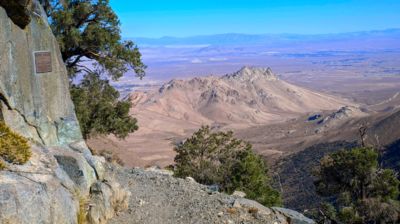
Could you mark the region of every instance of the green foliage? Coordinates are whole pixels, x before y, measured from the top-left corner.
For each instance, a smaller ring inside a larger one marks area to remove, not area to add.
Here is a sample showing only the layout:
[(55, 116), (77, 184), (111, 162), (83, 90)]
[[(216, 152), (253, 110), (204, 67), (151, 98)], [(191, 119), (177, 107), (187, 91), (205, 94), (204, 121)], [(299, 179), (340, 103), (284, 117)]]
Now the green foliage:
[(208, 126), (200, 129), (184, 142), (174, 147), (177, 154), (175, 158), (176, 165), (175, 174), (178, 177), (185, 177), (190, 176), (200, 183), (209, 185), (214, 184), (218, 184), (223, 192), (231, 193), (236, 190), (240, 190), (246, 193), (248, 198), (256, 200), (261, 203), (268, 206), (277, 205), (281, 204), (280, 194), (269, 186), (270, 179), (267, 175), (268, 171), (262, 159), (252, 151), (252, 147), (250, 144), (234, 138), (232, 132), (212, 132)]
[(100, 79), (98, 74), (94, 73), (90, 73), (85, 76), (80, 84), (71, 86), (71, 97), (75, 104), (75, 108), (76, 112), (84, 138), (86, 139), (93, 135), (102, 134), (113, 134), (120, 138), (125, 138), (128, 134), (133, 132), (138, 129), (137, 120), (129, 115), (129, 111), (131, 107), (131, 102), (128, 100), (119, 101), (119, 92), (110, 85), (108, 80)]
[(141, 62), (141, 55), (136, 45), (131, 41), (122, 41), (120, 33), (120, 23), (117, 16), (109, 5), (109, 0), (45, 0), (44, 4), (52, 30), (58, 41), (63, 59), (67, 67), (71, 83), (75, 83), (79, 80), (74, 80), (77, 74), (85, 76), (80, 84), (71, 85), (71, 94), (84, 137), (88, 138), (92, 134), (114, 134), (118, 137), (123, 138), (137, 129), (136, 120), (129, 117), (128, 113), (131, 105), (128, 101), (118, 101), (119, 94), (104, 78), (109, 77), (116, 81), (133, 68), (138, 77), (144, 78), (146, 66)]
[(267, 176), (268, 170), (266, 167), (262, 158), (254, 153), (250, 148), (238, 153), (238, 155), (236, 163), (229, 172), (232, 179), (230, 184), (228, 180), (226, 191), (230, 193), (237, 189), (245, 192), (248, 198), (255, 200), (267, 206), (277, 205), (281, 205), (281, 197), (278, 191), (274, 190), (268, 183), (270, 182), (270, 178)]
[(352, 198), (366, 198), (366, 187), (371, 183), (374, 177), (373, 174), (377, 168), (378, 162), (377, 163), (378, 155), (374, 150), (365, 148), (356, 148), (349, 151), (343, 150), (325, 157), (320, 161), (320, 169), (317, 171), (320, 179), (316, 182), (317, 192), (322, 195), (331, 195), (343, 192), (349, 192)]
[(145, 65), (141, 62), (141, 55), (138, 48), (133, 42), (129, 41), (122, 42), (121, 39), (120, 23), (117, 16), (110, 6), (108, 0), (47, 0), (45, 6), (49, 19), (52, 30), (58, 40), (63, 58), (69, 71), (70, 77), (74, 77), (79, 72), (91, 72), (92, 70), (81, 63), (86, 59), (94, 60), (108, 74), (114, 79), (122, 77), (129, 69), (133, 69), (137, 75), (142, 78), (144, 74)]
[(17, 164), (23, 164), (27, 162), (31, 156), (30, 146), (27, 139), (16, 133), (11, 130), (4, 122), (0, 122), (0, 170), (5, 169), (6, 167), (5, 161), (10, 163)]
[(315, 184), (318, 194), (328, 197), (334, 198), (335, 210), (336, 214), (332, 214), (332, 206), (322, 207), (325, 218), (329, 216), (330, 219), (340, 223), (395, 223), (399, 221), (400, 205), (398, 200), (399, 192), (399, 181), (396, 174), (393, 170), (380, 168), (378, 164), (378, 154), (374, 149), (362, 147), (349, 150), (342, 150), (329, 155), (320, 160), (320, 164), (315, 173), (316, 179)]

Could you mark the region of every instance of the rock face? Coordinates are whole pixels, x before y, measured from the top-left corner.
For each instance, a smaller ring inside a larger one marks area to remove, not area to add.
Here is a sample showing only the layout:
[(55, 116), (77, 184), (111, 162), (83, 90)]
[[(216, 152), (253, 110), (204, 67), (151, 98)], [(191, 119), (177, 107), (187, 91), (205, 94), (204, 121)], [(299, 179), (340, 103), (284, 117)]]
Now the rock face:
[[(2, 101), (2, 115), (6, 123), (16, 131), (38, 142), (48, 146), (59, 146), (82, 139), (72, 103), (69, 96), (67, 73), (59, 52), (58, 43), (49, 28), (46, 17), (39, 4), (35, 2), (30, 4), (32, 15), (31, 23), (23, 30), (14, 24), (14, 20), (10, 20), (5, 10), (0, 7), (0, 93)], [(50, 52), (51, 58), (51, 68), (52, 72), (36, 74), (34, 52), (46, 51)]]
[[(0, 223), (77, 223), (77, 213), (87, 213), (92, 223), (104, 223), (106, 219), (114, 215), (113, 201), (119, 201), (128, 195), (122, 189), (109, 178), (104, 176), (104, 159), (92, 155), (82, 138), (79, 126), (69, 94), (67, 72), (61, 57), (58, 44), (50, 29), (44, 12), (38, 0), (0, 0), (0, 120), (6, 123), (13, 130), (30, 139), (32, 147), (32, 157), (29, 162), (22, 166), (8, 165), (8, 169), (0, 172)], [(47, 72), (39, 73), (35, 65), (40, 62), (35, 56), (35, 52), (46, 52), (51, 62), (47, 64)], [(83, 212), (79, 203), (83, 199), (95, 202), (88, 210)]]

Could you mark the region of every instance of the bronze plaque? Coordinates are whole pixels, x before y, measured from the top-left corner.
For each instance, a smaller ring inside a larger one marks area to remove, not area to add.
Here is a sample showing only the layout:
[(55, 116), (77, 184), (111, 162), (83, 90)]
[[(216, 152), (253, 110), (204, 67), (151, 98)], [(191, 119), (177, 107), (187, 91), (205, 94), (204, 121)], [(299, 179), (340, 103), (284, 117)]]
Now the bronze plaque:
[(35, 61), (35, 65), (36, 73), (47, 73), (52, 71), (52, 67), (51, 52), (35, 52), (34, 55)]

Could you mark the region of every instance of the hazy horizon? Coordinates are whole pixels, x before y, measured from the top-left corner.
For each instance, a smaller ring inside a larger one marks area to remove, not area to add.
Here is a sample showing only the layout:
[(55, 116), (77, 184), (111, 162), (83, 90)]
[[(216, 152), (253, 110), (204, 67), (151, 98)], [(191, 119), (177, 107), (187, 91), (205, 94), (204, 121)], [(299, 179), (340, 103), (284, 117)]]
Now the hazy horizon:
[(201, 34), (185, 36), (171, 36), (169, 35), (153, 37), (143, 36), (123, 36), (123, 39), (130, 39), (134, 40), (135, 38), (146, 39), (154, 39), (173, 38), (182, 39), (186, 38), (201, 37), (219, 36), (226, 35), (234, 35), (255, 36), (282, 36), (286, 35), (301, 36), (327, 36), (331, 35), (352, 34), (360, 33), (377, 32), (399, 31), (400, 31), (400, 27), (391, 27), (393, 28), (377, 29), (363, 30), (359, 30), (348, 32), (342, 32), (320, 33), (307, 34), (297, 33), (284, 32), (280, 33), (243, 33), (233, 32), (225, 33), (205, 34)]

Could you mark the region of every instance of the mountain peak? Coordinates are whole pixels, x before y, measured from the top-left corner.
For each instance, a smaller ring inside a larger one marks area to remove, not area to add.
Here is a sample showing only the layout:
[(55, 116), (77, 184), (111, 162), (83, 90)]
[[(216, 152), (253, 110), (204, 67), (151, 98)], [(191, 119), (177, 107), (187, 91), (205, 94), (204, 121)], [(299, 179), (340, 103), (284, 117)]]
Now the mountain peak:
[(244, 66), (238, 71), (232, 74), (225, 75), (224, 78), (231, 79), (233, 79), (243, 81), (252, 81), (258, 79), (262, 79), (271, 81), (275, 81), (279, 79), (278, 78), (272, 71), (269, 67), (266, 68), (260, 67)]

